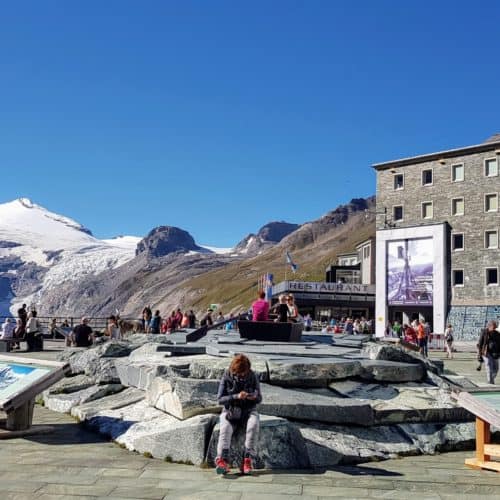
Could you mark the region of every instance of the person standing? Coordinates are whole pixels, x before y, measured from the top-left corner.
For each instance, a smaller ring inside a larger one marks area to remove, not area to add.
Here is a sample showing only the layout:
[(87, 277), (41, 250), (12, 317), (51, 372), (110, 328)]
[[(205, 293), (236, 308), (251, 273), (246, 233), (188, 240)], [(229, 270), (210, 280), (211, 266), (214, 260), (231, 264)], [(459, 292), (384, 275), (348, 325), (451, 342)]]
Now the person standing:
[(445, 339), (447, 354), (447, 358), (452, 359), (453, 359), (453, 344), (454, 340), (453, 333), (453, 329), (451, 324), (448, 324), (446, 329), (445, 332)]
[(393, 331), (396, 336), (400, 339), (401, 339), (402, 335), (402, 327), (400, 323), (396, 320), (395, 320), (393, 325), (392, 328)]
[(32, 311), (29, 315), (28, 320), (26, 326), (26, 331), (27, 351), (34, 351), (36, 342), (35, 335), (39, 334), (40, 327), (40, 323), (37, 318), (37, 311)]
[(294, 296), (290, 293), (287, 298), (289, 312), (289, 316), (288, 317), (289, 321), (293, 323), (297, 323), (299, 319), (299, 313), (298, 308), (294, 301)]
[(220, 430), (217, 448), (216, 467), (217, 474), (226, 474), (230, 471), (229, 458), (232, 435), (237, 428), (244, 428), (246, 432), (243, 459), (240, 469), (242, 473), (249, 474), (253, 468), (253, 461), (256, 457), (256, 450), (259, 433), (259, 417), (256, 407), (262, 400), (260, 385), (258, 377), (251, 369), (251, 363), (247, 356), (240, 354), (233, 358), (229, 368), (224, 374), (220, 382), (217, 397), (218, 403), (223, 406), (220, 418)]
[(500, 332), (497, 331), (497, 325), (496, 321), (492, 320), (488, 322), (486, 329), (484, 329), (481, 335), (478, 346), (479, 352), (485, 364), (487, 379), (488, 384), (494, 384), (499, 368), (500, 346)]
[(417, 327), (417, 337), (418, 345), (420, 349), (420, 353), (425, 357), (427, 357), (427, 342), (426, 329), (424, 325), (424, 321), (420, 320)]
[(11, 318), (7, 317), (2, 325), (1, 331), (0, 334), (0, 339), (5, 340), (9, 340), (13, 338), (14, 336), (14, 332), (16, 327)]
[[(155, 334), (159, 334), (160, 332), (161, 320), (160, 311), (156, 310), (154, 315), (151, 319), (149, 325), (149, 333)], [(175, 315), (175, 310), (173, 314)]]
[(93, 339), (93, 335), (92, 328), (88, 325), (89, 321), (86, 317), (83, 317), (80, 324), (74, 327), (73, 332), (74, 343), (78, 347), (89, 347), (92, 343)]
[(191, 329), (195, 329), (196, 327), (196, 315), (195, 315), (193, 310), (191, 309), (189, 312), (188, 316), (189, 320), (189, 328)]
[(268, 321), (269, 317), (269, 304), (267, 300), (265, 300), (265, 291), (259, 291), (257, 300), (252, 304), (252, 321)]
[(112, 314), (108, 319), (107, 332), (106, 332), (110, 339), (111, 340), (121, 340), (121, 333), (116, 317)]

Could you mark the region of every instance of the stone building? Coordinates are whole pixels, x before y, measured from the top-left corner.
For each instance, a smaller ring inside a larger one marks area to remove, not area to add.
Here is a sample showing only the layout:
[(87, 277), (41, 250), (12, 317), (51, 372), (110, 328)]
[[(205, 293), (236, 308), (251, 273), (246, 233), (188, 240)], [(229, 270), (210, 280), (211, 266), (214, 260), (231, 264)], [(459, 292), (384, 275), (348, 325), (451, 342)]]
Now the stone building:
[(499, 202), (500, 180), (499, 175), (500, 133), (481, 144), (372, 165), (377, 173), (377, 211), (376, 278), (377, 288), (376, 315), (377, 335), (382, 336), (388, 320), (398, 319), (406, 322), (415, 317), (423, 317), (430, 322), (435, 332), (443, 332), (447, 321), (453, 325), (459, 338), (476, 339), (479, 331), (488, 319), (500, 317), (499, 260)]

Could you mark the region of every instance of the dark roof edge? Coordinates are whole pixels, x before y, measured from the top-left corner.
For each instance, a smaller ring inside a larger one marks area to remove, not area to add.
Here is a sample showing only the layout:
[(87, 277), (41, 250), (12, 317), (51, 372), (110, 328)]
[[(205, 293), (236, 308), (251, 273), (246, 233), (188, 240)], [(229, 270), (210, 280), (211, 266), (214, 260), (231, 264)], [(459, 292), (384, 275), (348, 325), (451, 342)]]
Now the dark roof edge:
[(372, 164), (372, 168), (376, 170), (384, 170), (392, 167), (396, 167), (436, 160), (443, 158), (448, 158), (458, 156), (462, 154), (469, 154), (482, 152), (490, 150), (500, 149), (500, 141), (496, 141), (494, 142), (484, 143), (476, 145), (427, 154), (404, 158), (381, 163)]

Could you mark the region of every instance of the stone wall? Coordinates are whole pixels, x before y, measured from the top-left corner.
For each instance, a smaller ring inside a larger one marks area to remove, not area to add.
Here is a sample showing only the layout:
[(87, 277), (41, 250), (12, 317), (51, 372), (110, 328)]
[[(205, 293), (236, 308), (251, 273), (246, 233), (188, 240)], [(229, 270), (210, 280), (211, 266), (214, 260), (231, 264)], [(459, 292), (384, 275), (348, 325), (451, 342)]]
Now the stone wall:
[(477, 341), (481, 330), (490, 319), (499, 322), (500, 318), (500, 306), (452, 306), (450, 309), (447, 322), (451, 324), (457, 334), (456, 336), (458, 340)]

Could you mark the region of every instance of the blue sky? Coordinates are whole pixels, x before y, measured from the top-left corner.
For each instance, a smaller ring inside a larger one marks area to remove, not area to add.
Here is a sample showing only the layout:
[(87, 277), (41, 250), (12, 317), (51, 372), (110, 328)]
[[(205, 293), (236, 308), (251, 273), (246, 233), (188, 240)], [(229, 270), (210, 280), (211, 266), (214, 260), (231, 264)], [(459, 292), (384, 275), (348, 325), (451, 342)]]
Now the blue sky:
[(2, 3), (0, 38), (0, 203), (23, 195), (51, 210), (77, 219), (101, 238), (125, 233), (142, 236), (159, 224), (175, 225), (190, 231), (198, 243), (229, 246), (273, 219), (300, 223), (316, 218), (352, 198), (375, 194), (375, 178), (371, 163), (477, 143), (500, 131), (498, 43), (499, 3), (492, 0), (479, 2), (365, 1), (123, 1), (23, 1)]

